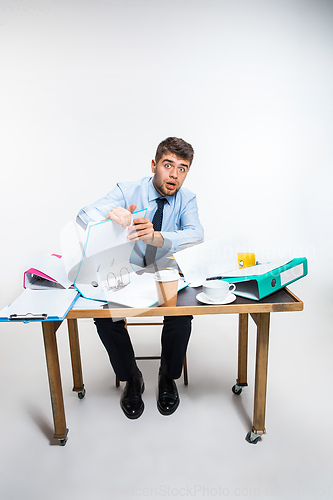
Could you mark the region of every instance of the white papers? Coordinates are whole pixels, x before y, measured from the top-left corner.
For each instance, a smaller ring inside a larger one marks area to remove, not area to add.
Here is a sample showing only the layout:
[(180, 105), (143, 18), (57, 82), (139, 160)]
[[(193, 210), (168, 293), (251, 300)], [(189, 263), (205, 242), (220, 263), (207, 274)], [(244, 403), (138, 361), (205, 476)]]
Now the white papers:
[(221, 275), (236, 268), (238, 264), (237, 259), (237, 249), (227, 237), (216, 239), (193, 246), (175, 253), (174, 256), (186, 280), (191, 283), (191, 286), (199, 286), (209, 277)]
[(280, 259), (275, 261), (263, 264), (261, 264), (245, 268), (239, 269), (235, 269), (229, 272), (223, 274), (224, 277), (232, 277), (253, 276), (262, 275), (280, 267), (291, 261), (288, 260)]
[[(156, 282), (152, 273), (146, 273), (139, 275), (131, 272), (130, 283), (122, 289), (114, 291), (112, 290), (107, 290), (106, 286), (102, 284), (98, 287), (95, 287), (90, 284), (86, 284), (76, 285), (81, 294), (86, 298), (88, 297), (96, 301), (110, 302), (127, 307), (146, 308), (156, 304), (158, 300), (156, 286)], [(179, 278), (178, 285), (178, 291), (189, 285), (189, 284)], [(80, 303), (78, 303), (78, 308)]]
[(102, 282), (96, 287), (89, 283), (75, 285), (80, 292), (85, 298), (89, 298), (106, 302), (112, 302), (124, 305), (130, 307), (149, 307), (157, 301), (157, 294), (153, 275), (146, 273), (141, 275), (137, 275), (131, 272), (130, 283), (122, 289), (114, 290), (107, 290), (106, 284)]
[(32, 290), (27, 289), (11, 304), (0, 311), (0, 321), (17, 320), (25, 321), (38, 320), (56, 320), (63, 319), (72, 306), (78, 295), (77, 291), (73, 289)]
[(105, 302), (97, 301), (98, 300), (87, 299), (81, 296), (79, 296), (79, 297), (75, 302), (72, 308), (72, 310), (78, 310), (101, 309), (105, 304)]
[(149, 307), (157, 301), (157, 295), (155, 282), (152, 274), (147, 274), (137, 275), (133, 272), (131, 275), (131, 282), (123, 288), (115, 291), (111, 290), (107, 290), (106, 286), (100, 285), (97, 289), (88, 284), (82, 285), (77, 285), (83, 297), (87, 297), (92, 299), (95, 301), (111, 302), (130, 307)]

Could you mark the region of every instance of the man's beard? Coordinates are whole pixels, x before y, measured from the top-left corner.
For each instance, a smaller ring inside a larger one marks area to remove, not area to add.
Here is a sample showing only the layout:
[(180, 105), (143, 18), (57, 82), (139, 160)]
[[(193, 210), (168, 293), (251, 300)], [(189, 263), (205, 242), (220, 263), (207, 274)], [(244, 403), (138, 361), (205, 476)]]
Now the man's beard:
[(164, 185), (166, 184), (157, 184), (155, 181), (154, 185), (155, 189), (161, 194), (164, 196), (172, 196), (176, 194), (178, 192), (179, 188), (175, 183), (173, 189), (169, 189)]

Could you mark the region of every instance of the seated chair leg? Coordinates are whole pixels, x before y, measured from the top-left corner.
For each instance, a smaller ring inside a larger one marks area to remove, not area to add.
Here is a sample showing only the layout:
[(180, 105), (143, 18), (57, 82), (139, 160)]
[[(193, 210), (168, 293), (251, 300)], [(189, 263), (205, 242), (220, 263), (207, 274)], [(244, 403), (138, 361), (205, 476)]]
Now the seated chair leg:
[(188, 383), (188, 379), (187, 364), (187, 359), (186, 355), (185, 355), (183, 367), (184, 383), (187, 387)]

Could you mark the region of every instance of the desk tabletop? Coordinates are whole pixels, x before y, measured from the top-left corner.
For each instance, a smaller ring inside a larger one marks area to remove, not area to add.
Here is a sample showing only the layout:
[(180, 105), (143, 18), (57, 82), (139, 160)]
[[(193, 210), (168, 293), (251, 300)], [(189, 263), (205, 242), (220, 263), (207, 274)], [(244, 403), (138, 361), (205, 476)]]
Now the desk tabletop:
[(160, 306), (147, 308), (133, 308), (120, 306), (116, 304), (109, 304), (103, 308), (95, 309), (73, 309), (67, 314), (67, 319), (90, 318), (113, 317), (141, 317), (195, 315), (216, 314), (262, 313), (269, 312), (300, 311), (303, 309), (303, 302), (287, 288), (283, 288), (271, 295), (259, 301), (238, 297), (233, 303), (225, 305), (205, 305), (200, 303), (196, 298), (197, 294), (202, 291), (202, 287), (194, 288), (187, 287), (179, 292), (178, 294), (176, 307), (164, 307)]

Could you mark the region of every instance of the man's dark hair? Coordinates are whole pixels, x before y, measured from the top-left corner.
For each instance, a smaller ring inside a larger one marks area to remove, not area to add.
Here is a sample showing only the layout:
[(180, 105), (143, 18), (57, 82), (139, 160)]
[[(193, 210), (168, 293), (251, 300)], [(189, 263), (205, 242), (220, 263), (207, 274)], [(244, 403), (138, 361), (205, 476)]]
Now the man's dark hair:
[(193, 147), (188, 143), (183, 140), (184, 139), (173, 137), (169, 137), (161, 142), (158, 146), (156, 152), (155, 158), (155, 162), (158, 163), (162, 156), (168, 153), (172, 154), (178, 157), (178, 158), (187, 160), (191, 164), (193, 160), (194, 152)]

